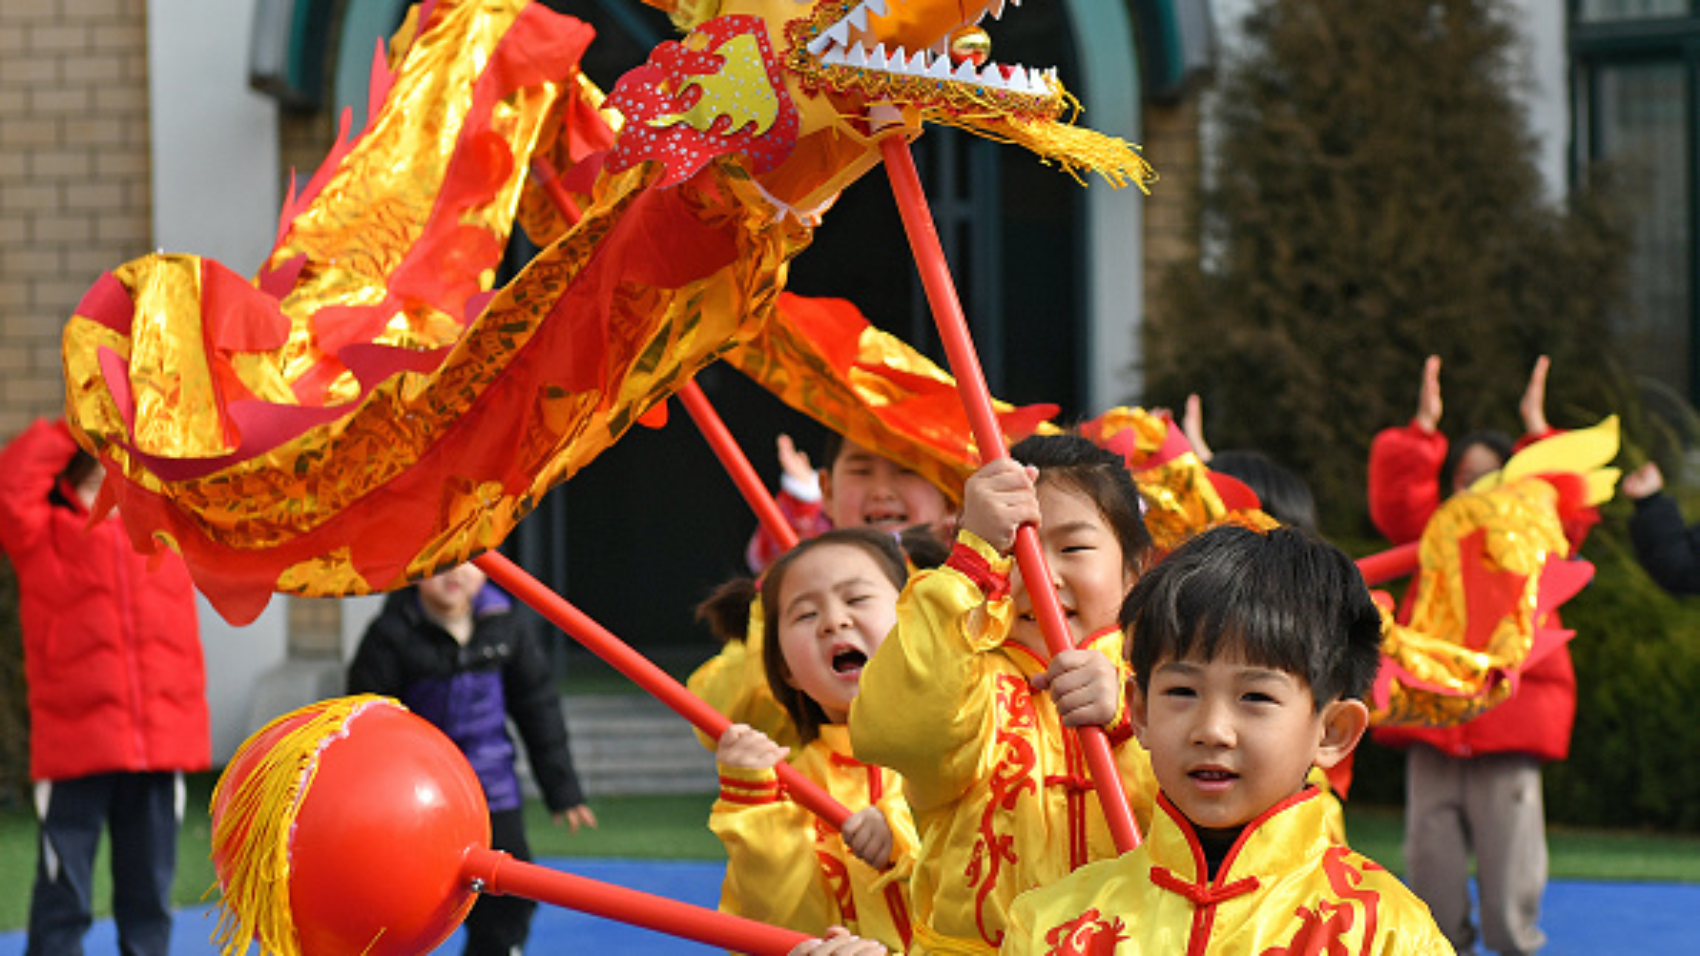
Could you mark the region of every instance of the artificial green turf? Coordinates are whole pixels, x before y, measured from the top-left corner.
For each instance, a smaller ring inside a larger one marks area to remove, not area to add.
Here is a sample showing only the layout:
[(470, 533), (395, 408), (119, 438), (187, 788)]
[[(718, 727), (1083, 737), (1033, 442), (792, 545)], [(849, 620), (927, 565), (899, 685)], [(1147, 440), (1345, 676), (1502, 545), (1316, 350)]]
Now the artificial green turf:
[[(639, 859), (723, 860), (720, 842), (705, 828), (713, 794), (681, 795), (604, 796), (590, 801), (600, 826), (573, 833), (565, 826), (554, 826), (545, 810), (534, 801), (527, 806), (528, 835), (537, 857), (613, 857)], [(1549, 832), (1552, 877), (1570, 879), (1700, 882), (1700, 836), (1620, 831), (1581, 831), (1553, 827)], [(0, 886), (11, 888), (0, 896), (0, 930), (18, 929), (25, 925), (35, 862), (35, 822), (27, 810), (0, 812)], [(181, 836), (175, 898), (179, 906), (214, 905), (202, 895), (216, 882), (210, 859), (210, 826), (207, 808), (214, 777), (207, 773), (190, 778), (189, 803)], [(1349, 805), (1346, 813), (1348, 836), (1355, 848), (1395, 872), (1403, 871), (1401, 819), (1398, 808)], [(97, 911), (106, 916), (110, 892), (103, 849), (96, 876)]]

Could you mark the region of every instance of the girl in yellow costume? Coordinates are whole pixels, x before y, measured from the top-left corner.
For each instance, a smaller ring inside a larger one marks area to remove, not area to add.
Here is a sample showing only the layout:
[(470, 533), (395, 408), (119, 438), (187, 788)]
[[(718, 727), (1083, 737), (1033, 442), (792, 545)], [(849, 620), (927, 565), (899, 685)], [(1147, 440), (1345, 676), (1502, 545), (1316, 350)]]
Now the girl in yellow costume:
[[(1100, 725), (1107, 730), (1131, 805), (1141, 824), (1149, 817), (1153, 790), (1148, 757), (1132, 738), (1122, 691), (1128, 673), (1121, 656), (1117, 615), (1150, 547), (1136, 489), (1121, 459), (1076, 435), (1030, 437), (968, 479), (956, 548), (946, 566), (913, 577), (898, 606), (898, 627), (868, 667), (849, 722), (856, 756), (901, 772), (923, 839), (911, 886), (917, 923), (912, 953), (990, 953), (1002, 939), (1008, 907), (1019, 892), (1057, 879), (1089, 861), (1113, 856), (1116, 850), (1071, 726)], [(1019, 574), (1012, 579), (1008, 553), (1021, 523), (1036, 523), (1075, 647), (1050, 659)]]
[(723, 840), (729, 859), (720, 908), (725, 911), (807, 933), (822, 933), (835, 924), (901, 952), (911, 942), (908, 882), (918, 841), (899, 777), (889, 770), (864, 764), (852, 756), (844, 723), (863, 669), (896, 621), (896, 599), (908, 575), (904, 555), (890, 535), (870, 529), (836, 529), (795, 547), (770, 568), (762, 584), (762, 605), (772, 609), (762, 653), (769, 684), (804, 744), (792, 764), (854, 813), (837, 834), (783, 794), (772, 768), (791, 751), (750, 726), (736, 723), (723, 734), (716, 750), (722, 790), (710, 816), (710, 828)]

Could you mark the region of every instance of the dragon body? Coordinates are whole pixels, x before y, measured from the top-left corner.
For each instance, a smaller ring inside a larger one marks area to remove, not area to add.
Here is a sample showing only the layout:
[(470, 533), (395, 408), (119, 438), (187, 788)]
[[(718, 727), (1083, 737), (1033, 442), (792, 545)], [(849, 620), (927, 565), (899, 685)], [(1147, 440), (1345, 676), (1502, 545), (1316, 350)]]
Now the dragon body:
[[(318, 597), (389, 590), (495, 547), (549, 489), (581, 468), (706, 364), (735, 352), (740, 367), (850, 437), (877, 442), (945, 487), (960, 483), (975, 461), (966, 421), (946, 400), (950, 377), (843, 305), (780, 307), (787, 266), (842, 188), (877, 164), (880, 135), (916, 136), (926, 122), (947, 122), (1027, 145), (1061, 166), (1143, 185), (1152, 173), (1132, 147), (1063, 121), (1070, 100), (1051, 70), (949, 63), (950, 35), (1003, 8), (917, 0), (863, 3), (736, 0), (671, 13), (688, 31), (622, 78), (605, 102), (576, 69), (590, 28), (533, 3), (428, 0), (413, 9), (386, 58), (374, 63), (372, 121), (354, 138), (342, 136), (317, 174), (285, 204), (273, 253), (251, 281), (194, 254), (152, 254), (103, 274), (80, 303), (63, 333), (68, 417), (83, 444), (109, 465), (102, 503), (117, 506), (138, 548), (175, 547), (216, 609), (234, 623), (254, 619), (275, 591)], [(516, 217), (537, 190), (527, 171), (542, 157), (564, 169), (559, 185), (582, 212), (538, 227), (548, 245), (515, 279), (496, 289), (492, 281)], [(816, 316), (811, 335), (783, 327), (786, 311)], [(838, 380), (812, 389), (801, 378), (831, 372)]]

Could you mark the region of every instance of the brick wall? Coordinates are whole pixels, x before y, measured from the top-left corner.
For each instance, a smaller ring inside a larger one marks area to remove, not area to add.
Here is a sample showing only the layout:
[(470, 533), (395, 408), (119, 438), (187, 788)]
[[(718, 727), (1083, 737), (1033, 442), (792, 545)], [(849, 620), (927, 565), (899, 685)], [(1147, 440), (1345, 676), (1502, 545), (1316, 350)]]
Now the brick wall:
[(1148, 104), (1144, 117), (1144, 154), (1158, 171), (1160, 177), (1144, 205), (1145, 314), (1154, 316), (1165, 306), (1161, 299), (1162, 277), (1169, 267), (1197, 256), (1196, 239), (1197, 191), (1200, 172), (1200, 129), (1198, 97), (1190, 94), (1184, 101), (1170, 105)]
[(36, 416), (58, 414), (62, 407), (60, 331), (82, 295), (101, 272), (148, 252), (150, 237), (149, 129), (147, 71), (146, 5), (144, 0), (5, 0), (0, 5), (0, 439), (8, 439)]

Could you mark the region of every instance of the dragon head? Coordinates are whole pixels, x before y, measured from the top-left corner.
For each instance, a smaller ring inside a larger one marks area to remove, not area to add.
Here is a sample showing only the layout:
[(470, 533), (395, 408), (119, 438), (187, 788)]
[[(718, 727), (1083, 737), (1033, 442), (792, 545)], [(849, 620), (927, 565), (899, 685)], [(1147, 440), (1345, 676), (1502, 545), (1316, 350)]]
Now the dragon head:
[[(777, 129), (786, 139), (782, 149), (768, 143), (750, 169), (773, 198), (800, 211), (818, 208), (878, 161), (875, 138), (897, 128), (912, 138), (926, 122), (944, 123), (1026, 146), (1067, 170), (1094, 170), (1119, 185), (1131, 182), (1143, 187), (1155, 174), (1126, 142), (1071, 125), (1064, 116), (1075, 102), (1052, 69), (997, 63), (989, 59), (990, 43), (978, 25), (989, 15), (996, 20), (1020, 0), (679, 0), (645, 0), (666, 11), (688, 35), (672, 50), (652, 55), (645, 80), (651, 87), (651, 104), (639, 122), (675, 124), (694, 110), (699, 133), (721, 137), (722, 152), (750, 152), (729, 137), (760, 138)], [(759, 83), (726, 80), (740, 69), (732, 61), (758, 48), (769, 61), (740, 70), (747, 77), (768, 76), (770, 91), (758, 90)], [(772, 110), (749, 106), (770, 94), (778, 101)], [(632, 120), (630, 94), (617, 106)], [(644, 143), (643, 158), (658, 158), (661, 152)], [(694, 55), (698, 66), (678, 68)], [(708, 81), (702, 69), (718, 76)]]

